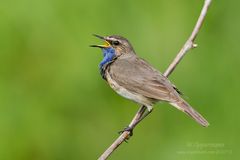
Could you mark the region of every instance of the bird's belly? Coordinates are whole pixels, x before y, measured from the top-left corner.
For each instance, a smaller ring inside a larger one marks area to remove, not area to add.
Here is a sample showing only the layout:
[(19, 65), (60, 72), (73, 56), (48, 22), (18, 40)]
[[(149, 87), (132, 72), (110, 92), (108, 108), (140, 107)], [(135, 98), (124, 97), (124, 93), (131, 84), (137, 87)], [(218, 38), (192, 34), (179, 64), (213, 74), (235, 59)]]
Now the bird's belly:
[(149, 107), (153, 105), (152, 101), (146, 97), (142, 96), (142, 95), (131, 92), (118, 84), (116, 81), (115, 82), (107, 72), (106, 74), (106, 78), (111, 88), (115, 91), (120, 95), (124, 97), (125, 98), (132, 100), (138, 103), (146, 106)]

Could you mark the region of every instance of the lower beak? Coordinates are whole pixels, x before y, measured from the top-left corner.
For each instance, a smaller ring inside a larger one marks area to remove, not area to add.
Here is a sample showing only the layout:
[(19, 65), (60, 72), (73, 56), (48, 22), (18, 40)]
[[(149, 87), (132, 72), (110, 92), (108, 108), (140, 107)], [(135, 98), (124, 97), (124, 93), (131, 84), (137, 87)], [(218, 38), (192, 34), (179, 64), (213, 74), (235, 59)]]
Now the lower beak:
[(103, 45), (90, 45), (90, 47), (94, 47), (103, 48), (107, 48), (111, 47), (110, 43), (106, 41), (105, 42)]

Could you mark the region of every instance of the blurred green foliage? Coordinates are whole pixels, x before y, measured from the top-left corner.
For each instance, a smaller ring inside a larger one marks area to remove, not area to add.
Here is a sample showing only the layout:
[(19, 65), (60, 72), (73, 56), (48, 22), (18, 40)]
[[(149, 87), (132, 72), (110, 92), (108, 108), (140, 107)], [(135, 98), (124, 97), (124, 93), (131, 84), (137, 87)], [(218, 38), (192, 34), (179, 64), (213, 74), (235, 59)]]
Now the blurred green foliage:
[[(0, 5), (0, 119), (0, 160), (81, 160), (96, 159), (107, 148), (118, 135), (117, 132), (128, 124), (138, 108), (138, 105), (122, 98), (112, 91), (101, 78), (99, 74), (98, 65), (102, 57), (100, 50), (89, 48), (90, 44), (102, 43), (90, 35), (94, 33), (105, 35), (118, 34), (124, 36), (130, 40), (139, 56), (145, 59), (163, 72), (179, 50), (189, 35), (202, 7), (203, 1), (177, 0), (130, 1), (94, 0), (1, 0)], [(196, 160), (209, 159), (238, 159), (240, 125), (239, 124), (239, 87), (240, 76), (239, 71), (239, 30), (240, 26), (239, 15), (239, 8), (240, 2), (236, 0), (230, 2), (218, 0), (213, 2), (203, 27), (196, 41), (200, 46), (188, 54), (170, 77), (177, 87), (186, 94), (185, 98), (201, 113), (208, 119), (211, 125), (204, 129), (184, 114), (167, 104), (158, 104), (152, 114), (136, 128), (134, 136), (128, 144), (124, 144), (112, 155), (111, 159), (121, 160), (126, 159), (184, 159), (192, 159)]]

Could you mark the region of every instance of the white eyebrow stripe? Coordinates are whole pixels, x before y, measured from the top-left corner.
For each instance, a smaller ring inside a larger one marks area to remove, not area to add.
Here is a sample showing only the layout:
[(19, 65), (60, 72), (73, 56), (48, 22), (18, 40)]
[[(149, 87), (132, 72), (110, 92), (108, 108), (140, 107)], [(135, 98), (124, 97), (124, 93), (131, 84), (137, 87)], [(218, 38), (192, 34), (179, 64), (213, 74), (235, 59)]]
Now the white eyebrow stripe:
[(115, 38), (107, 38), (107, 40), (113, 41), (117, 41), (116, 40)]

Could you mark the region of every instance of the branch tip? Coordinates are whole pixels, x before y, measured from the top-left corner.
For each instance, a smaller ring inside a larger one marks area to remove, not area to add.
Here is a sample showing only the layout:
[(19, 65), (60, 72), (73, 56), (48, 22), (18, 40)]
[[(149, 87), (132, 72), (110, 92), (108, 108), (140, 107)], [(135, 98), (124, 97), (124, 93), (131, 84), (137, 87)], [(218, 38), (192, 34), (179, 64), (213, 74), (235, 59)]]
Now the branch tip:
[(193, 43), (192, 47), (194, 48), (198, 47), (198, 44)]

